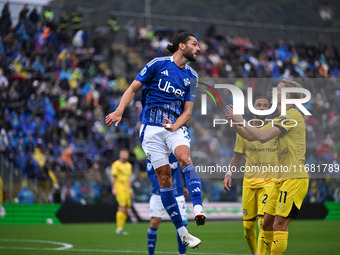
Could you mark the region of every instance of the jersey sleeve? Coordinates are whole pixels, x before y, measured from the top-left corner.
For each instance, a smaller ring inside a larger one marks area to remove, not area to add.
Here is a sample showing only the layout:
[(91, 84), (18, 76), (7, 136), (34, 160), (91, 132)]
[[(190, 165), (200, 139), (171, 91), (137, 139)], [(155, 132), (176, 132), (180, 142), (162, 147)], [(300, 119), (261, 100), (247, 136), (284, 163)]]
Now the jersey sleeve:
[(236, 142), (234, 148), (234, 153), (240, 154), (244, 154), (245, 150), (245, 145), (242, 137), (238, 134), (237, 134), (236, 138)]
[(274, 121), (274, 126), (280, 129), (282, 132), (287, 133), (290, 129), (294, 127), (299, 123), (300, 123), (301, 115), (297, 110), (289, 110), (286, 115), (281, 115), (277, 118)]
[(188, 91), (185, 96), (185, 101), (189, 101), (194, 102), (196, 99), (196, 93), (198, 85), (198, 76), (196, 72), (191, 68), (192, 77), (190, 79), (190, 85)]
[(143, 84), (149, 83), (153, 78), (155, 75), (157, 68), (159, 64), (159, 62), (154, 59), (148, 63), (140, 72), (136, 77), (135, 80), (139, 81)]
[(117, 176), (118, 174), (119, 169), (118, 166), (117, 162), (114, 162), (111, 167), (111, 175), (113, 176)]

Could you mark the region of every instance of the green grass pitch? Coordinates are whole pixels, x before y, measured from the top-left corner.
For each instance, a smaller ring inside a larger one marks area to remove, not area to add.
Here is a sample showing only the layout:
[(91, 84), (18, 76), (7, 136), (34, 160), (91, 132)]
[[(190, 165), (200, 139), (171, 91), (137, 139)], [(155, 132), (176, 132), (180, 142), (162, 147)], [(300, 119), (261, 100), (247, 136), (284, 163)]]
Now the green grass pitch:
[[(130, 234), (126, 236), (117, 236), (115, 233), (115, 225), (109, 223), (105, 224), (78, 224), (19, 226), (0, 226), (0, 255), (43, 255), (47, 254), (56, 255), (81, 255), (120, 254), (147, 254), (146, 239), (147, 223), (131, 224), (126, 224), (126, 230)], [(322, 254), (323, 255), (340, 254), (340, 221), (307, 221), (301, 220), (291, 222), (289, 237), (288, 248), (285, 255), (295, 254), (302, 255)], [(189, 229), (191, 233), (201, 238), (202, 242), (198, 249), (188, 249), (187, 254), (225, 255), (238, 254), (249, 254), (243, 236), (243, 231), (242, 222), (238, 221), (232, 222), (226, 221), (224, 222), (209, 222), (203, 227), (197, 227), (192, 223), (189, 224)], [(177, 254), (177, 246), (175, 229), (172, 224), (163, 222), (159, 228), (157, 241), (156, 254)], [(72, 245), (72, 248), (68, 248), (67, 244)]]

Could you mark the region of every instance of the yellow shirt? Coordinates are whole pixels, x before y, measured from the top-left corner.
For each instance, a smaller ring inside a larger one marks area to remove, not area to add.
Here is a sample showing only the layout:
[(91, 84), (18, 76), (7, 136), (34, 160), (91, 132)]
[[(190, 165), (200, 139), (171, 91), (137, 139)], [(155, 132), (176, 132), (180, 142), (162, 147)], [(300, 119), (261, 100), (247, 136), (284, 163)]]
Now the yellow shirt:
[(115, 189), (121, 191), (129, 191), (130, 186), (129, 181), (130, 183), (130, 177), (132, 173), (132, 165), (128, 162), (126, 162), (124, 163), (119, 160), (117, 160), (112, 164), (111, 169), (111, 175), (115, 176), (116, 179), (115, 184)]
[[(261, 188), (265, 186), (273, 185), (273, 180), (271, 180), (272, 174), (271, 172), (265, 171), (265, 167), (273, 166), (277, 166), (277, 161), (276, 148), (272, 140), (265, 143), (262, 143), (258, 141), (249, 141), (237, 134), (235, 147), (234, 148), (234, 152), (240, 154), (244, 154), (246, 162), (244, 168), (244, 179), (243, 183), (244, 187), (251, 188)], [(260, 129), (265, 130), (271, 127), (271, 123), (269, 123)]]
[(274, 126), (278, 128), (284, 132), (273, 140), (276, 146), (278, 159), (278, 167), (284, 167), (283, 171), (280, 171), (280, 178), (308, 178), (308, 174), (305, 170), (304, 166), (305, 162), (306, 142), (306, 135), (305, 124), (304, 119), (301, 113), (295, 108), (292, 107), (287, 110), (286, 115), (281, 115), (274, 120)]

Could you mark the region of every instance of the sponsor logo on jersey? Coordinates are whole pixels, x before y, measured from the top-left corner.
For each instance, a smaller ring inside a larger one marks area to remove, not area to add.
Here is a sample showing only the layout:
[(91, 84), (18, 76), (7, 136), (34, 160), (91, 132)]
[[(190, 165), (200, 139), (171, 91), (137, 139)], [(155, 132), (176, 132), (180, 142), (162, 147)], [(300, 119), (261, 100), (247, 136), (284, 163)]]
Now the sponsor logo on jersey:
[(185, 92), (180, 89), (176, 89), (175, 87), (170, 84), (172, 83), (168, 81), (164, 81), (166, 82), (162, 84), (162, 79), (160, 79), (158, 84), (158, 88), (162, 91), (171, 94), (173, 94), (178, 97), (183, 97), (185, 93)]

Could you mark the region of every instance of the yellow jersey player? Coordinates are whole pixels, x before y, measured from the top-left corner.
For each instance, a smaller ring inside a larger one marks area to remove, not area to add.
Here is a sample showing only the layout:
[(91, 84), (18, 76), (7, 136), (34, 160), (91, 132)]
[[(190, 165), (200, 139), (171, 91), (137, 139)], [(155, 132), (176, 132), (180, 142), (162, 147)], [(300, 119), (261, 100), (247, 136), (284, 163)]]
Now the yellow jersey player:
[[(273, 139), (275, 144), (278, 158), (278, 174), (275, 187), (268, 197), (265, 207), (265, 213), (263, 225), (264, 233), (264, 242), (266, 246), (267, 254), (277, 255), (281, 255), (287, 250), (288, 233), (288, 229), (291, 219), (296, 217), (301, 207), (303, 200), (307, 194), (309, 181), (308, 174), (305, 169), (306, 135), (304, 118), (300, 112), (291, 104), (287, 104), (287, 110), (285, 115), (281, 115), (272, 122), (273, 126), (264, 131), (250, 126), (245, 122), (244, 130), (248, 132), (253, 138), (262, 142), (266, 142)], [(300, 84), (293, 81), (283, 80), (278, 83), (278, 110), (281, 111), (281, 88), (302, 88)], [(243, 118), (239, 115), (233, 115), (233, 111), (232, 106), (228, 106), (228, 110), (230, 118), (237, 122), (242, 122)], [(297, 99), (302, 98), (302, 93), (295, 92), (291, 92), (286, 95), (288, 99)]]
[(127, 219), (128, 210), (131, 205), (131, 199), (133, 196), (133, 191), (131, 187), (130, 178), (132, 174), (132, 165), (128, 161), (129, 155), (129, 151), (126, 149), (121, 149), (119, 153), (119, 159), (114, 162), (111, 167), (111, 174), (112, 194), (115, 196), (118, 203), (118, 210), (116, 216), (116, 224), (117, 226), (116, 233), (121, 235), (125, 235), (128, 233), (124, 231), (124, 226)]
[[(250, 140), (254, 140), (245, 133), (242, 133), (242, 129), (237, 125), (233, 127), (236, 132), (241, 132), (236, 137), (236, 141), (234, 149), (234, 155), (230, 163), (230, 167), (239, 167), (243, 155), (245, 156), (244, 177), (243, 182), (242, 199), (243, 221), (245, 239), (251, 254), (264, 255), (265, 253), (265, 249), (263, 241), (263, 231), (262, 226), (264, 211), (264, 207), (269, 194), (274, 185), (273, 179), (263, 177), (270, 177), (268, 176), (264, 176), (262, 166), (275, 166), (277, 162), (276, 150), (273, 141), (269, 141), (263, 144), (258, 141), (248, 141)], [(269, 109), (269, 100), (265, 97), (256, 97), (254, 105), (255, 109), (260, 110), (265, 110)], [(269, 129), (271, 123), (266, 124), (266, 117), (262, 115), (254, 115), (255, 120), (252, 124), (259, 127), (263, 130)], [(224, 182), (224, 188), (229, 191), (231, 183), (231, 172), (228, 172), (225, 177)], [(258, 240), (256, 246), (256, 236), (255, 225), (257, 216), (259, 232)]]

